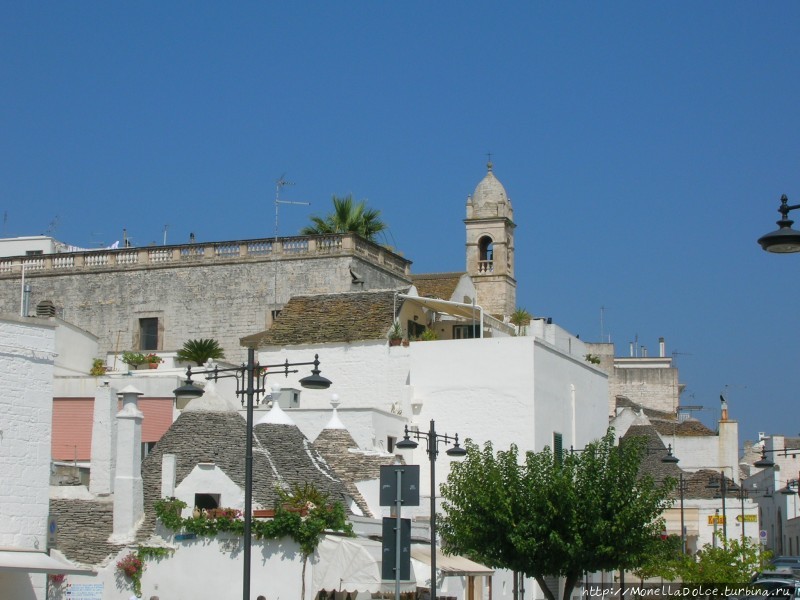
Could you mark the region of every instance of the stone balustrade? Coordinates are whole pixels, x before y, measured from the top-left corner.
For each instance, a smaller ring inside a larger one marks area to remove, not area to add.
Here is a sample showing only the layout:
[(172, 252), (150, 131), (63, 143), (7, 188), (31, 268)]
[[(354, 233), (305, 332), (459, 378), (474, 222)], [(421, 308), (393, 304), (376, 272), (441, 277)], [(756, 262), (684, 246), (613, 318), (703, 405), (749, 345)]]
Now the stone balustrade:
[(201, 262), (278, 259), (301, 256), (354, 254), (396, 273), (409, 275), (411, 262), (382, 247), (352, 234), (273, 238), (130, 248), (89, 250), (76, 252), (0, 258), (0, 278), (18, 277), (23, 266), (26, 273), (64, 273), (73, 270), (104, 270), (135, 267), (143, 268), (147, 265), (175, 265)]

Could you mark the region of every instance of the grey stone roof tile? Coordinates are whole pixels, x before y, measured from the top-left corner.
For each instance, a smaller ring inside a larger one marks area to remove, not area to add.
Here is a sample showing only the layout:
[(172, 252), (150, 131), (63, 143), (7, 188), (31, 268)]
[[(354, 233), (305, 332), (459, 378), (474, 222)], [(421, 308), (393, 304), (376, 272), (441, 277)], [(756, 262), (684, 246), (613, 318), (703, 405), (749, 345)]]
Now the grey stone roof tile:
[[(162, 456), (173, 453), (176, 457), (176, 485), (180, 484), (200, 462), (212, 462), (243, 490), (245, 485), (245, 462), (246, 422), (237, 412), (184, 411), (142, 462), (142, 474), (145, 518), (137, 534), (137, 541), (145, 541), (155, 530), (154, 502), (161, 497)], [(347, 506), (348, 489), (295, 425), (260, 424), (254, 427), (253, 476), (253, 503), (269, 509), (279, 501), (278, 488), (289, 490), (296, 485), (311, 484), (334, 501), (340, 501)], [(108, 501), (51, 500), (51, 512), (59, 518), (59, 548), (70, 560), (91, 565), (99, 564), (122, 547), (108, 544), (107, 540), (113, 529), (113, 503)]]
[(436, 273), (413, 275), (411, 277), (413, 283), (421, 297), (428, 297), (446, 300), (451, 300), (458, 284), (465, 273), (463, 272), (456, 272), (452, 273)]
[[(406, 293), (406, 289), (299, 296), (292, 297), (282, 310), (280, 315), (269, 330), (241, 338), (240, 343), (245, 347), (261, 348), (267, 346), (310, 343), (327, 343), (385, 339), (394, 320), (395, 298), (396, 293)], [(399, 299), (397, 305), (398, 311), (401, 304)]]

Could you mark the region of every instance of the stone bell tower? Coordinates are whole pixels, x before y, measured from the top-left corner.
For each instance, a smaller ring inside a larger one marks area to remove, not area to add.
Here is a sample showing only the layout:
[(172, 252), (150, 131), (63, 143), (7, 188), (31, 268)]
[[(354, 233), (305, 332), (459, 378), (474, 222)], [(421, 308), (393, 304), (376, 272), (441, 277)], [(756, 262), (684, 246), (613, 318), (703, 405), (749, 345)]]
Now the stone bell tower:
[(514, 277), (514, 233), (513, 210), (509, 199), (503, 186), (493, 174), (493, 165), (489, 161), (487, 174), (477, 186), (472, 196), (468, 197), (466, 207), (466, 268), (476, 287), (477, 293), (477, 302), (488, 313), (500, 318), (511, 315), (516, 308), (516, 281)]

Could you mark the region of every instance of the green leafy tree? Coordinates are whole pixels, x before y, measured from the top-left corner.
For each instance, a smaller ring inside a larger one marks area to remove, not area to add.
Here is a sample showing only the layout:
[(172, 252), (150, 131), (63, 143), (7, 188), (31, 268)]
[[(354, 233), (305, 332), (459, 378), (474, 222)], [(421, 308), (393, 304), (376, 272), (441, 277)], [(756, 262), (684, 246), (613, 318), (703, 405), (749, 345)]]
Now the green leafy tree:
[(651, 574), (673, 579), (679, 578), (683, 583), (697, 585), (720, 584), (742, 587), (751, 581), (754, 574), (764, 569), (771, 556), (770, 552), (762, 550), (758, 545), (747, 538), (743, 541), (737, 538), (729, 538), (726, 543), (721, 532), (717, 532), (718, 544), (707, 544), (694, 556), (674, 555), (671, 560), (664, 560)]
[(556, 456), (549, 448), (537, 453), (528, 452), (520, 463), (517, 446), (495, 453), (490, 442), (482, 448), (468, 442), (466, 460), (454, 465), (447, 482), (442, 488), (445, 514), (440, 529), (446, 550), (467, 555), (490, 566), (518, 571), (536, 579), (548, 600), (555, 600), (555, 594), (546, 583), (545, 577), (556, 576), (565, 578), (563, 598), (567, 600), (584, 572), (618, 569), (632, 569), (640, 565), (660, 538), (663, 524), (660, 514), (673, 502), (667, 498), (673, 481), (658, 486), (650, 476), (639, 477), (638, 470), (647, 442), (641, 438), (628, 439), (619, 447), (614, 445), (615, 437), (611, 428), (603, 438), (589, 444), (582, 452)]
[(334, 211), (323, 218), (318, 216), (311, 216), (311, 225), (304, 227), (301, 231), (301, 235), (314, 235), (340, 233), (355, 233), (368, 240), (374, 241), (377, 234), (385, 230), (387, 226), (380, 218), (380, 210), (366, 208), (366, 201), (355, 202), (352, 196), (338, 197), (334, 195), (332, 199)]
[(180, 360), (188, 362), (195, 362), (197, 366), (201, 366), (210, 359), (220, 359), (225, 357), (224, 352), (216, 339), (194, 339), (186, 341), (182, 348), (177, 352), (176, 357)]

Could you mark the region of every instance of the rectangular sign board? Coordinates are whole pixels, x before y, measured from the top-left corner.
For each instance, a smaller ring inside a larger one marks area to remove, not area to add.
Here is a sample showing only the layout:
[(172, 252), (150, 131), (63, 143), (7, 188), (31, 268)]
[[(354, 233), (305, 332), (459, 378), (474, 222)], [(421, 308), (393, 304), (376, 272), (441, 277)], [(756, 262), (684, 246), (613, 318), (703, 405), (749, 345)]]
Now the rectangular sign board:
[[(382, 523), (382, 580), (396, 580), (397, 539), (396, 534), (397, 518), (385, 517)], [(401, 519), (400, 568), (400, 580), (405, 581), (410, 580), (411, 566), (410, 560), (411, 530), (411, 519)]]
[(419, 465), (384, 465), (380, 467), (380, 506), (395, 506), (397, 499), (397, 472), (399, 471), (401, 475), (400, 492), (401, 501), (403, 506), (419, 506)]
[(67, 585), (64, 596), (68, 600), (103, 600), (104, 583), (76, 583)]
[(736, 521), (741, 523), (743, 521), (747, 523), (756, 522), (757, 522), (757, 515), (753, 514), (747, 514), (749, 515), (744, 515), (744, 519), (743, 520), (742, 515), (737, 515), (736, 517)]

